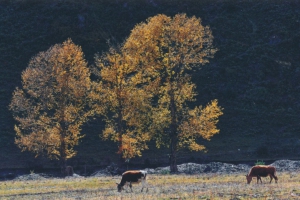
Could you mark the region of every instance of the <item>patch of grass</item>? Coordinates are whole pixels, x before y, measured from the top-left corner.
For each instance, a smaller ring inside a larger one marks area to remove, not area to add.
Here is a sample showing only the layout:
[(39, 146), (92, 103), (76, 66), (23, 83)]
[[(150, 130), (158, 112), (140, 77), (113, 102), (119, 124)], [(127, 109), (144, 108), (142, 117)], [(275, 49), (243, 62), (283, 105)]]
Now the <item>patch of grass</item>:
[(141, 185), (133, 185), (133, 192), (125, 191), (118, 193), (116, 187), (115, 182), (119, 182), (122, 177), (101, 177), (54, 179), (50, 179), (31, 181), (10, 181), (0, 182), (0, 198), (7, 199), (73, 199), (129, 199), (159, 199), (163, 200), (180, 199), (258, 199), (283, 199), (300, 198), (300, 184), (298, 174), (284, 172), (286, 173), (278, 173), (279, 180), (277, 184), (273, 183), (269, 184), (269, 178), (263, 178), (263, 184), (257, 184), (253, 182), (249, 185), (247, 184), (243, 174), (236, 174), (226, 175), (212, 174), (190, 175), (153, 175), (149, 174), (148, 179), (148, 192), (141, 192)]
[(165, 175), (169, 175), (170, 174), (170, 170), (163, 170), (162, 169), (161, 174)]
[(261, 161), (257, 160), (255, 164), (256, 165), (265, 165), (265, 163), (262, 159)]

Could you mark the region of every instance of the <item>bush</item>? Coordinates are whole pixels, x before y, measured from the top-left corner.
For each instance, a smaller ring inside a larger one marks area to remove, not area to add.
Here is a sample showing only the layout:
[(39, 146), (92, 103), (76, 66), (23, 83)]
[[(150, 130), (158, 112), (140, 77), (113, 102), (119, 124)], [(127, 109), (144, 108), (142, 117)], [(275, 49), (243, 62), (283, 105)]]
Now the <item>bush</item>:
[(265, 163), (262, 159), (261, 161), (257, 160), (255, 164), (256, 165), (265, 165)]
[(170, 174), (170, 170), (162, 170), (161, 173), (163, 175), (169, 175)]

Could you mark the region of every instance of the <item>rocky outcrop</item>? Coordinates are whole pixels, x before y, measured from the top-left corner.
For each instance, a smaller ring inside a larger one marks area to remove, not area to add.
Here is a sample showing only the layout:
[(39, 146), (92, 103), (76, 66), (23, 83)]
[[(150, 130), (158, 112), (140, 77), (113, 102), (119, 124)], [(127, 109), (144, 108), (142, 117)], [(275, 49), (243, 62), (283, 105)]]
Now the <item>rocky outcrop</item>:
[[(232, 164), (217, 162), (213, 162), (206, 164), (186, 163), (178, 165), (178, 174), (197, 174), (212, 173), (221, 174), (248, 173), (252, 166), (244, 164), (240, 164), (236, 165)], [(287, 172), (296, 173), (300, 171), (300, 161), (284, 160), (279, 160), (269, 165), (276, 167), (277, 172)], [(90, 176), (92, 177), (103, 177), (107, 176), (120, 175), (117, 165), (111, 163), (111, 165), (102, 170), (97, 171)], [(51, 176), (44, 174), (39, 174), (31, 173), (33, 174), (19, 176), (14, 179), (17, 180), (39, 180), (47, 178), (51, 178)], [(149, 168), (143, 169), (150, 174), (170, 174), (169, 166), (165, 167), (160, 167), (153, 169)], [(76, 174), (72, 174), (74, 175), (66, 178), (73, 178), (82, 177)]]
[[(187, 163), (177, 165), (178, 169), (178, 174), (198, 174), (209, 173), (224, 174), (243, 173), (247, 174), (252, 166), (245, 164), (238, 164), (238, 165), (226, 163), (216, 162), (212, 162), (207, 164)], [(296, 172), (300, 171), (300, 161), (284, 160), (279, 160), (269, 165), (276, 167), (277, 172)], [(105, 168), (106, 169), (98, 170), (90, 176), (99, 177), (108, 176), (121, 175), (123, 171), (118, 168), (116, 164), (112, 163), (112, 164)], [(149, 168), (143, 169), (149, 174), (170, 174), (170, 170), (169, 165), (165, 167), (160, 167), (153, 169), (154, 168)]]
[[(187, 163), (179, 165), (178, 166), (178, 173), (190, 174), (209, 173), (224, 173), (228, 174), (233, 173), (247, 172), (250, 168), (250, 166), (248, 165), (241, 164), (237, 165), (225, 163), (217, 162), (213, 162), (211, 163), (205, 164)], [(148, 169), (150, 168), (144, 169), (150, 174), (166, 174), (170, 172), (168, 167), (158, 167), (160, 168), (152, 169)]]
[[(212, 163), (205, 164), (187, 163), (179, 165), (178, 166), (178, 173), (190, 174), (209, 173), (225, 174), (240, 173), (248, 173), (248, 172), (252, 166), (244, 164), (240, 164), (236, 165), (232, 164), (217, 162), (210, 162)], [(278, 172), (295, 172), (300, 171), (300, 161), (284, 160), (278, 160), (271, 164), (270, 165), (274, 166)], [(150, 174), (166, 174), (170, 173), (169, 167), (158, 167), (160, 168), (152, 169), (148, 169), (150, 168), (144, 169)]]
[(281, 172), (287, 171), (292, 172), (299, 172), (300, 170), (300, 161), (284, 160), (278, 160), (271, 164), (273, 166), (277, 169), (275, 170)]

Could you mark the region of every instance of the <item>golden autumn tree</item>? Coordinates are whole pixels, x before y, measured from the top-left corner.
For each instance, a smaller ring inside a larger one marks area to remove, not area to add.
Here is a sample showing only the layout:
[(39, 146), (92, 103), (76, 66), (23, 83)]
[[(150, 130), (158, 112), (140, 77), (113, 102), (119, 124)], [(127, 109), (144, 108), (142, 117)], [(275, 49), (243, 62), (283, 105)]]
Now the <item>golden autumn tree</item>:
[(102, 138), (111, 140), (118, 143), (118, 154), (120, 154), (120, 161), (132, 158), (136, 156), (141, 156), (142, 151), (148, 148), (146, 141), (150, 141), (150, 137), (148, 129), (151, 116), (151, 106), (150, 102), (152, 95), (146, 92), (145, 88), (147, 87), (146, 80), (132, 63), (132, 59), (130, 55), (122, 53), (122, 47), (114, 48), (112, 46), (108, 52), (101, 55), (96, 55), (95, 61), (100, 82), (97, 90), (101, 90), (102, 97), (98, 106), (106, 109), (106, 113), (104, 114), (106, 125), (105, 129), (103, 131)]
[(91, 86), (90, 73), (81, 48), (69, 39), (61, 44), (56, 44), (44, 52), (39, 53), (31, 59), (28, 66), (22, 73), (22, 88), (16, 88), (13, 95), (9, 108), (13, 112), (13, 116), (17, 123), (15, 126), (16, 135), (15, 142), (23, 151), (27, 150), (32, 152), (37, 155), (46, 155), (50, 158), (60, 160), (62, 171), (66, 166), (67, 160), (76, 154), (74, 147), (84, 135), (80, 133), (81, 127), (93, 113), (89, 106), (91, 98)]
[(209, 62), (208, 58), (212, 58), (216, 50), (212, 45), (213, 37), (210, 28), (201, 25), (200, 19), (193, 17), (189, 18), (184, 14), (177, 14), (172, 18), (161, 14), (156, 16), (149, 18), (146, 23), (141, 23), (135, 26), (130, 35), (124, 44), (123, 51), (131, 56), (135, 66), (143, 72), (143, 76), (148, 78), (149, 81), (159, 82), (158, 88), (152, 88), (152, 90), (157, 96), (157, 105), (153, 111), (153, 123), (151, 127), (153, 133), (153, 137), (158, 147), (164, 145), (170, 147), (170, 171), (177, 172), (176, 155), (179, 149), (187, 147), (191, 150), (199, 151), (204, 149), (205, 147), (197, 143), (196, 138), (201, 137), (208, 139), (220, 131), (216, 127), (219, 116), (222, 115), (222, 108), (218, 106), (217, 100), (214, 100), (204, 108), (200, 107), (193, 109), (188, 108), (187, 102), (195, 100), (196, 93), (195, 92), (196, 85), (191, 80), (191, 71)]

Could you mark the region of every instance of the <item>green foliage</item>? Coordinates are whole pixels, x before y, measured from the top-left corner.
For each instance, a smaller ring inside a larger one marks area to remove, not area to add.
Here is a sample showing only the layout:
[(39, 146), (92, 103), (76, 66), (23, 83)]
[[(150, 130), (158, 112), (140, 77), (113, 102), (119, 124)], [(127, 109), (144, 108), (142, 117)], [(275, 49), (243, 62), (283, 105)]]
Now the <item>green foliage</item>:
[(265, 165), (265, 162), (262, 160), (257, 160), (255, 164), (256, 165)]
[(169, 175), (170, 174), (170, 170), (169, 170), (165, 169), (167, 170), (162, 170), (160, 173), (163, 175)]

